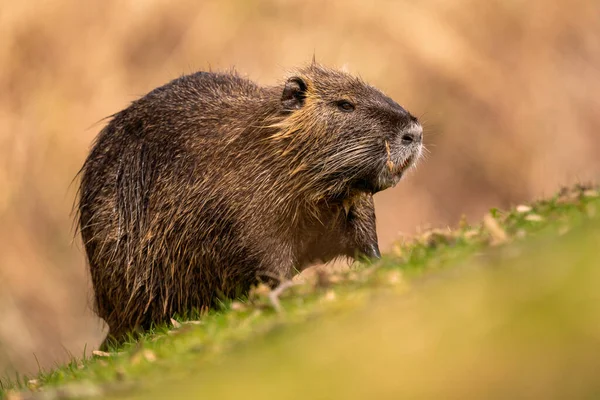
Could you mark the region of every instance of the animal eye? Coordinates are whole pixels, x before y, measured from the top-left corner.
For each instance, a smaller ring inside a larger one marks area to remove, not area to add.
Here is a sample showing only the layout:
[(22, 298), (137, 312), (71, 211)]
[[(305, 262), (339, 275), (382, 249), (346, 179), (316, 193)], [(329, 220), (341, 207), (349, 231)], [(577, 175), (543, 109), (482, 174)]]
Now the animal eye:
[(337, 102), (337, 107), (342, 111), (346, 112), (350, 112), (354, 111), (355, 107), (353, 104), (345, 100), (342, 100)]

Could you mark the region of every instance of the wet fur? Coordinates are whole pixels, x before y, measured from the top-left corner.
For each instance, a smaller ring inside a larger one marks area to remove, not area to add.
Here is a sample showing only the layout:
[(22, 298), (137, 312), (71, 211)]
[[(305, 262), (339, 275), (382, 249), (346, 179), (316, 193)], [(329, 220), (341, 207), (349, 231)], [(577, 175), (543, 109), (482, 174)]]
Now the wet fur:
[[(310, 264), (343, 256), (379, 256), (372, 193), (394, 184), (402, 173), (392, 168), (420, 152), (420, 147), (401, 145), (399, 136), (417, 123), (415, 118), (376, 89), (350, 75), (312, 63), (280, 86), (262, 87), (233, 73), (197, 73), (182, 77), (156, 89), (113, 116), (97, 138), (81, 172), (78, 222), (87, 254), (95, 296), (96, 312), (110, 325), (109, 340), (121, 341), (128, 332), (168, 320), (173, 314), (211, 307), (220, 296), (233, 297), (243, 294), (259, 280), (287, 279)], [(336, 105), (341, 98), (357, 104), (354, 113), (343, 113)]]

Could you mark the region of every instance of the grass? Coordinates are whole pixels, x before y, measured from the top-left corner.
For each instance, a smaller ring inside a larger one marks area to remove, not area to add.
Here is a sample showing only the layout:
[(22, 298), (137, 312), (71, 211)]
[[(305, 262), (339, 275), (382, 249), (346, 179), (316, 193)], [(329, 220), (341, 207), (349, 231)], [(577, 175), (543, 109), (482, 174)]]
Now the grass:
[(508, 211), (492, 210), (478, 226), (463, 224), (456, 230), (432, 230), (397, 246), (374, 265), (359, 265), (349, 271), (332, 274), (322, 273), (285, 291), (280, 298), (282, 312), (276, 312), (265, 287), (257, 287), (244, 302), (230, 302), (198, 320), (161, 327), (139, 339), (109, 353), (86, 356), (51, 371), (40, 371), (39, 376), (3, 379), (0, 397), (54, 399), (98, 397), (120, 399), (155, 398), (368, 398), (466, 398), (470, 397), (593, 398), (600, 396), (600, 384), (593, 373), (600, 364), (600, 252), (599, 192), (588, 186), (576, 186), (548, 199)]

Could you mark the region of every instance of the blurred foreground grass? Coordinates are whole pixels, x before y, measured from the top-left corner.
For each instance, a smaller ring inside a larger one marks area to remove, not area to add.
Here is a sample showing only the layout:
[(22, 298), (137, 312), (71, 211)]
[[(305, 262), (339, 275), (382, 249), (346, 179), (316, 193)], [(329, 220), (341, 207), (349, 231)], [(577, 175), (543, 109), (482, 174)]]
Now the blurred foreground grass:
[(600, 398), (600, 382), (597, 371), (600, 366), (600, 242), (600, 198), (596, 189), (581, 186), (561, 192), (553, 198), (507, 212), (493, 210), (479, 226), (461, 226), (458, 230), (431, 231), (397, 247), (379, 263), (335, 274), (320, 273), (287, 289), (281, 297), (282, 312), (277, 313), (266, 289), (258, 287), (246, 301), (223, 304), (223, 309), (190, 323), (175, 322), (170, 330), (165, 327), (111, 353), (94, 355), (33, 377), (3, 380), (4, 394), (11, 399), (30, 398), (51, 399), (101, 397), (118, 399), (157, 398), (287, 398), (291, 399), (480, 398)]

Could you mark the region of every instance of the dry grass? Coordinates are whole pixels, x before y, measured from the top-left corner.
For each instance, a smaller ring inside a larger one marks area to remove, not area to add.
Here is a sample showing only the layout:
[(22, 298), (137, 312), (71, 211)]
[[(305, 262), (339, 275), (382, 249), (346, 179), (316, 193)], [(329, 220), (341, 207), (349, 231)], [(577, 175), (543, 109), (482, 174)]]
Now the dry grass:
[(69, 186), (104, 118), (154, 87), (182, 73), (205, 68), (221, 69), (233, 66), (262, 83), (278, 80), (287, 68), (309, 61), (314, 52), (321, 63), (347, 67), (381, 88), (424, 120), (431, 155), (405, 183), (376, 197), (383, 247), (388, 247), (399, 232), (412, 232), (417, 225), (456, 223), (462, 213), (477, 220), (489, 206), (502, 206), (556, 191), (558, 184), (600, 176), (600, 114), (600, 3), (582, 0), (516, 1), (378, 1), (374, 2), (260, 1), (88, 1), (63, 0), (14, 2), (0, 1), (0, 237), (0, 371), (10, 365), (29, 371), (37, 369), (33, 351), (43, 365), (68, 357), (63, 347), (80, 355), (86, 341), (92, 347), (100, 341), (100, 324), (87, 312), (88, 288), (83, 255), (73, 236), (70, 212), (76, 186)]

